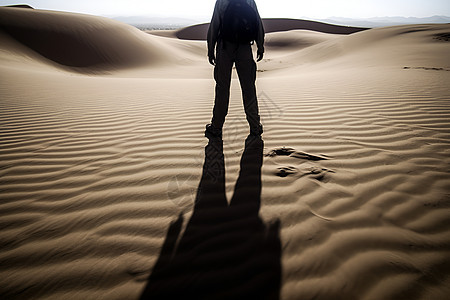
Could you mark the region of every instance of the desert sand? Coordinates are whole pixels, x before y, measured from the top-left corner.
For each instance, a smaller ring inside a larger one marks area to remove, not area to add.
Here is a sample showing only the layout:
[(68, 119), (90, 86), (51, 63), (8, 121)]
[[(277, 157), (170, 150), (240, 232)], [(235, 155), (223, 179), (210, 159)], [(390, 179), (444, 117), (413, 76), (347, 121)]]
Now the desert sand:
[(450, 299), (450, 24), (395, 26), (342, 34), (286, 27), (278, 19), (277, 30), (266, 34), (266, 56), (258, 65), (257, 87), (264, 131), (261, 141), (246, 141), (248, 131), (236, 74), (232, 83), (230, 109), (224, 129), (223, 142), (209, 141), (202, 134), (211, 117), (214, 94), (213, 70), (206, 60), (206, 41), (176, 39), (178, 32), (149, 34), (119, 22), (94, 16), (19, 8), (0, 8), (0, 191), (0, 299), (158, 299), (162, 295), (212, 299), (239, 299), (251, 295), (269, 299)]

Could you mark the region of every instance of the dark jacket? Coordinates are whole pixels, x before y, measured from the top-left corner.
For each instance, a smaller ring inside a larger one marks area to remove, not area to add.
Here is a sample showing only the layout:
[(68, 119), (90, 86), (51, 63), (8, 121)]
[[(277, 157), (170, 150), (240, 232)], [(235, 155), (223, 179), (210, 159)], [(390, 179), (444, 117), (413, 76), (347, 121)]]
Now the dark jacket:
[[(231, 0), (217, 0), (215, 6), (214, 12), (211, 20), (207, 36), (208, 49), (208, 53), (214, 53), (214, 50), (219, 38), (220, 34), (220, 30), (224, 14)], [(245, 0), (248, 4), (250, 6), (256, 11), (258, 19), (258, 32), (257, 37), (255, 41), (259, 53), (264, 53), (264, 30), (263, 26), (256, 4), (254, 0)]]

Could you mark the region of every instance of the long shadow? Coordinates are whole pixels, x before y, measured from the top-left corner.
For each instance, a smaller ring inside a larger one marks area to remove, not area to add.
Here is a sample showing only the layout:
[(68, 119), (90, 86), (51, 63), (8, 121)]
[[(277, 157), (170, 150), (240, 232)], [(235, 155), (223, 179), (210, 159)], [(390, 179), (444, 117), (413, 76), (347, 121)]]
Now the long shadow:
[(211, 139), (205, 149), (205, 158), (202, 177), (198, 189), (193, 213), (181, 238), (180, 236), (183, 219), (182, 215), (170, 226), (158, 260), (140, 299), (279, 299), (281, 276), (281, 248), (279, 236), (279, 221), (266, 225), (259, 216), (261, 188), (261, 169), (263, 158), (263, 141), (259, 138), (248, 137), (245, 143), (245, 149), (240, 162), (240, 172), (230, 204), (228, 204), (225, 191), (225, 169), (222, 139)]

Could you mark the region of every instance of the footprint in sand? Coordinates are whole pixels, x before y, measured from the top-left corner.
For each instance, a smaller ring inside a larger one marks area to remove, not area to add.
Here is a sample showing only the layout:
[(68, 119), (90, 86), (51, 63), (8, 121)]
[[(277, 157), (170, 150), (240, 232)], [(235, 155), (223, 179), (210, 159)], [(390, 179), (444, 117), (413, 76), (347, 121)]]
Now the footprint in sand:
[(309, 154), (304, 152), (295, 151), (295, 149), (283, 147), (283, 148), (274, 149), (267, 154), (266, 153), (266, 157), (274, 158), (279, 157), (289, 157), (294, 158), (300, 160), (299, 167), (295, 167), (290, 165), (278, 167), (275, 172), (274, 172), (276, 176), (283, 177), (283, 178), (292, 175), (300, 174), (297, 176), (300, 178), (306, 176), (308, 176), (319, 181), (323, 181), (328, 173), (334, 173), (334, 171), (324, 168), (316, 163), (311, 162), (317, 162), (323, 160), (327, 160), (330, 158), (324, 154), (318, 155)]

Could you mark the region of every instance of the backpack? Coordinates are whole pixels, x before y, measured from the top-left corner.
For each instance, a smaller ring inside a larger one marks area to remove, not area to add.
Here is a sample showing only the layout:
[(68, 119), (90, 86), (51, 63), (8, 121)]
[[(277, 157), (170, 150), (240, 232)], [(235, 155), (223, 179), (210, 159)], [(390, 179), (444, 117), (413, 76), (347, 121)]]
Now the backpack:
[(244, 0), (230, 0), (230, 2), (226, 9), (222, 20), (221, 33), (221, 37), (225, 40), (232, 42), (243, 44), (250, 43), (257, 39), (258, 27), (258, 17), (256, 11)]

